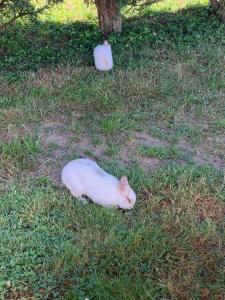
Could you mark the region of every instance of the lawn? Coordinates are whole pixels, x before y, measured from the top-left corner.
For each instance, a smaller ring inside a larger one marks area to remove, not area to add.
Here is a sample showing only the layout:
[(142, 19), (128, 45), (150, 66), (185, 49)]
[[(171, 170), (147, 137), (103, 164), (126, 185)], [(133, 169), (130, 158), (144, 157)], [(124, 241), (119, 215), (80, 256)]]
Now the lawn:
[[(64, 4), (40, 17), (35, 23), (24, 21), (9, 26), (0, 36), (0, 272), (0, 299), (116, 299), (120, 300), (149, 299), (225, 299), (225, 177), (225, 37), (224, 26), (213, 16), (206, 0), (175, 1), (164, 0), (136, 7), (127, 6), (122, 8), (124, 22), (122, 35), (110, 35), (114, 59), (114, 69), (107, 73), (96, 72), (93, 62), (93, 48), (99, 43), (100, 39), (94, 6), (87, 7), (78, 1), (66, 0)], [(75, 200), (60, 183), (60, 172), (65, 163), (77, 157), (87, 157), (95, 159), (104, 169), (118, 177), (126, 174), (131, 185), (137, 194), (137, 203), (132, 211), (109, 210), (90, 203), (85, 205)]]

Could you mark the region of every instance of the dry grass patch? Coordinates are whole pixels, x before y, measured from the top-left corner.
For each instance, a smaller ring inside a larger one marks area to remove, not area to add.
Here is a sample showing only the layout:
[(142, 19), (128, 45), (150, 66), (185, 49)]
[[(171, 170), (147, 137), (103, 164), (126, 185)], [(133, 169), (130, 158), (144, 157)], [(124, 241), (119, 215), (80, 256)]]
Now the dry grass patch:
[(6, 293), (5, 298), (7, 300), (35, 300), (35, 297), (34, 297), (32, 292), (30, 291), (17, 291), (17, 290), (12, 288), (11, 290)]
[(78, 68), (74, 68), (72, 65), (69, 64), (65, 65), (60, 65), (53, 69), (49, 69), (43, 68), (39, 69), (35, 72), (32, 72), (28, 74), (28, 79), (23, 83), (23, 87), (29, 88), (33, 87), (46, 89), (49, 93), (49, 94), (53, 93), (60, 88), (60, 89), (70, 83), (70, 81), (75, 79), (76, 77), (79, 82), (80, 75), (81, 76), (89, 75), (92, 70), (91, 68), (85, 68), (87, 69), (76, 67)]
[(21, 120), (25, 119), (26, 114), (22, 109), (16, 108), (9, 108), (11, 109), (3, 110), (1, 111), (0, 118), (0, 122), (3, 128), (5, 124), (6, 125), (15, 124)]
[(4, 78), (0, 77), (0, 93), (1, 97), (16, 97), (18, 93), (18, 87), (14, 84), (10, 84), (6, 82), (4, 82)]
[(218, 222), (223, 220), (225, 216), (225, 204), (215, 199), (215, 197), (211, 196), (197, 196), (195, 199), (196, 214), (198, 219), (198, 220), (203, 221), (207, 219), (212, 219), (214, 222)]

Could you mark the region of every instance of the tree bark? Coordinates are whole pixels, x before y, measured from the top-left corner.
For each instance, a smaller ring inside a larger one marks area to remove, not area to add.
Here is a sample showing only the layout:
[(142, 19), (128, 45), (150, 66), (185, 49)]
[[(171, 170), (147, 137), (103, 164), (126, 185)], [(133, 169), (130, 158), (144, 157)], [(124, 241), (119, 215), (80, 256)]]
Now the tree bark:
[(213, 12), (214, 13), (216, 14), (218, 12), (219, 8), (219, 4), (217, 0), (210, 0)]
[(212, 8), (212, 10), (214, 14), (218, 14), (222, 22), (224, 22), (225, 20), (225, 0), (210, 0)]
[(220, 18), (222, 22), (225, 22), (225, 0), (220, 0)]
[(95, 2), (97, 9), (99, 22), (99, 26), (102, 33), (106, 36), (112, 32), (117, 33), (121, 33), (122, 29), (122, 19), (119, 13), (119, 9), (118, 7), (117, 0), (95, 0)]

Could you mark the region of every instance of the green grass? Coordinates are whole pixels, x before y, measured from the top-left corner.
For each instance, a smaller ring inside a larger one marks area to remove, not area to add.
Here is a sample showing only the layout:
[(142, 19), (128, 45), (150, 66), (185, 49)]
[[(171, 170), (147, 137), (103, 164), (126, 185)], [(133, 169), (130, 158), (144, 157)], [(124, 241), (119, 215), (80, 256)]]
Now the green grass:
[[(225, 96), (224, 50), (225, 40), (224, 27), (211, 12), (207, 1), (189, 0), (181, 10), (177, 1), (165, 0), (133, 8), (127, 6), (122, 8), (124, 22), (122, 35), (110, 35), (114, 59), (114, 69), (107, 73), (99, 73), (94, 68), (92, 53), (100, 38), (94, 6), (88, 8), (79, 1), (68, 1), (40, 17), (36, 23), (18, 22), (7, 28), (0, 37), (0, 219), (0, 299), (86, 299), (221, 299), (225, 298), (224, 249), (225, 206), (224, 171), (225, 151), (224, 142)], [(63, 164), (81, 155), (94, 157), (104, 169), (118, 177), (126, 174), (137, 195), (137, 203), (132, 211), (109, 210), (90, 203), (85, 205), (73, 199), (55, 180), (60, 174)], [(164, 166), (154, 169), (145, 162), (152, 161), (148, 157), (159, 158)], [(211, 163), (216, 168), (205, 166)]]
[(120, 135), (123, 131), (127, 131), (132, 128), (133, 121), (128, 114), (126, 115), (119, 113), (113, 113), (108, 117), (102, 118), (100, 122), (100, 127), (104, 134), (111, 134)]
[(170, 148), (164, 147), (154, 147), (140, 146), (138, 150), (138, 152), (142, 155), (150, 157), (153, 157), (161, 159), (176, 159), (183, 157), (183, 154), (181, 150), (175, 147), (168, 147)]
[(104, 153), (106, 155), (110, 157), (110, 156), (114, 157), (113, 156), (118, 154), (119, 152), (119, 151), (118, 147), (112, 144), (109, 144), (106, 149)]
[[(90, 298), (121, 298), (135, 299), (140, 295), (156, 298), (167, 298), (170, 294), (183, 293), (194, 298), (203, 292), (205, 288), (211, 288), (212, 296), (224, 291), (224, 282), (223, 269), (220, 265), (223, 260), (222, 250), (224, 246), (224, 234), (221, 230), (221, 224), (213, 221), (198, 221), (199, 208), (195, 206), (195, 193), (201, 191), (202, 195), (216, 195), (218, 199), (225, 196), (225, 190), (221, 188), (222, 180), (215, 172), (209, 169), (188, 167), (182, 168), (177, 167), (162, 169), (151, 175), (145, 174), (135, 166), (127, 170), (130, 175), (135, 174), (132, 181), (140, 199), (134, 211), (124, 213), (106, 209), (90, 204), (84, 206), (80, 203), (75, 201), (62, 190), (53, 186), (48, 180), (40, 179), (14, 184), (6, 190), (2, 186), (1, 195), (1, 229), (2, 233), (1, 252), (1, 294), (7, 293), (5, 282), (10, 281), (12, 293), (14, 289), (24, 293), (33, 292), (35, 297), (44, 298), (48, 297), (59, 298), (66, 294), (65, 299)], [(211, 245), (219, 242), (217, 246), (217, 256)], [(169, 190), (169, 199), (173, 199), (172, 204), (167, 206)], [(149, 193), (141, 194), (144, 189), (149, 189)], [(106, 169), (113, 171), (109, 164)]]
[(22, 170), (32, 169), (35, 164), (35, 160), (37, 156), (40, 152), (40, 144), (37, 136), (33, 135), (25, 135), (24, 137), (20, 138), (17, 137), (7, 142), (0, 144), (0, 165), (3, 172), (7, 174), (7, 169), (10, 174), (13, 170), (18, 173)]
[(26, 159), (29, 157), (35, 157), (38, 153), (40, 149), (40, 145), (38, 140), (36, 136), (28, 135), (27, 136), (20, 138), (15, 138), (7, 143), (1, 145), (1, 155), (5, 158), (14, 158), (20, 161), (28, 160)]

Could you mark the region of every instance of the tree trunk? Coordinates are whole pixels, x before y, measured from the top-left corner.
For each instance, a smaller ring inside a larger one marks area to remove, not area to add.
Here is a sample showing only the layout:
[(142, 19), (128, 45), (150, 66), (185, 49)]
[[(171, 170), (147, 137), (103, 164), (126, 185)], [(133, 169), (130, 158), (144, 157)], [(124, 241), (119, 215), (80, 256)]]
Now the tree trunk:
[(225, 22), (225, 0), (210, 0), (212, 7), (213, 12), (214, 14), (218, 14), (222, 22)]
[(95, 0), (95, 2), (97, 9), (98, 13), (99, 25), (101, 32), (106, 36), (112, 32), (117, 33), (121, 33), (122, 29), (122, 21), (121, 17), (119, 13), (119, 9), (118, 7), (117, 0)]
[(220, 0), (220, 18), (222, 22), (225, 22), (225, 0)]
[(217, 0), (210, 0), (213, 12), (215, 14), (218, 12), (219, 8), (219, 4)]

